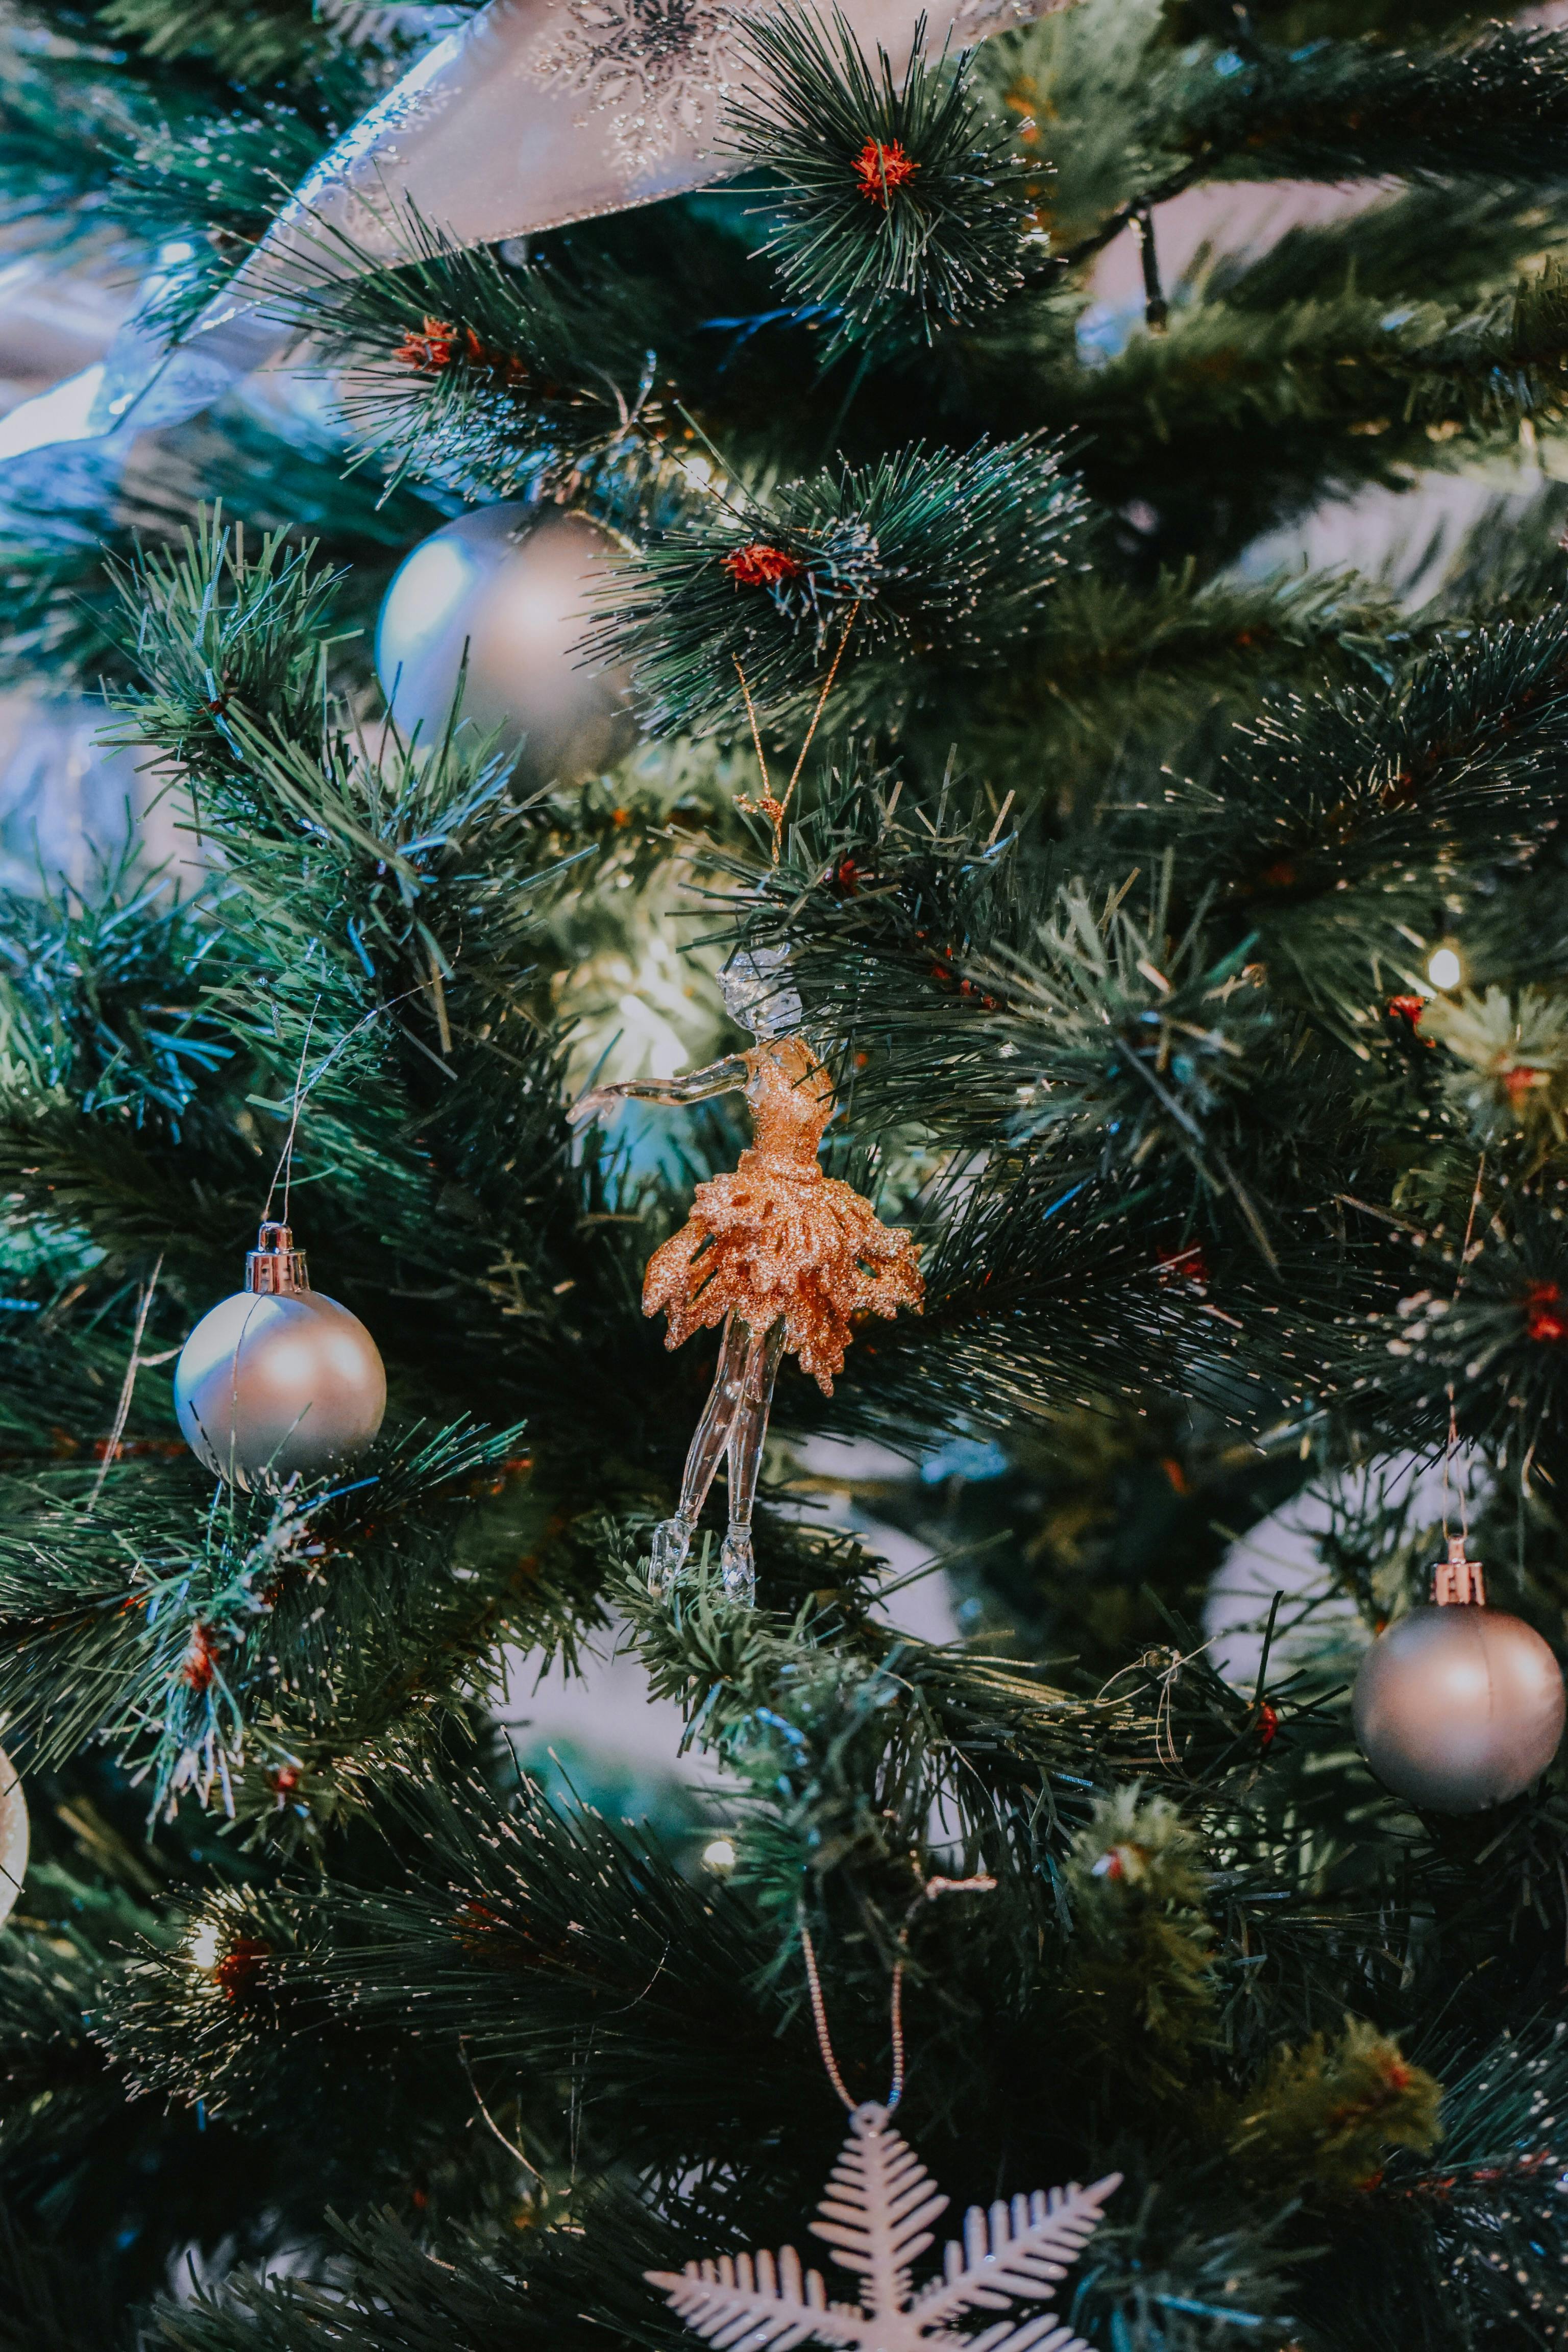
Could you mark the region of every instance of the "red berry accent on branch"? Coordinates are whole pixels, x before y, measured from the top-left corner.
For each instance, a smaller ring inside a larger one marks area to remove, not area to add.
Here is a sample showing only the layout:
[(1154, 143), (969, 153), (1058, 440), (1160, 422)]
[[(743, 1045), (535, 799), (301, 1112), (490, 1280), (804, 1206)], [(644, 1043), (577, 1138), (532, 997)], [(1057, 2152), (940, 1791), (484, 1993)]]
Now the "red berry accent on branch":
[(1210, 1269), (1202, 1245), (1194, 1244), (1181, 1249), (1161, 1250), (1156, 1256), (1157, 1278), (1163, 1282), (1181, 1280), (1201, 1288), (1210, 1281)]
[(861, 196), (886, 208), (891, 194), (909, 182), (920, 168), (919, 163), (910, 157), (900, 141), (882, 143), (869, 138), (851, 165)]
[(1531, 1340), (1542, 1343), (1561, 1342), (1568, 1334), (1568, 1313), (1563, 1310), (1559, 1285), (1549, 1281), (1539, 1281), (1530, 1286), (1523, 1301), (1526, 1316), (1526, 1334)]
[(1258, 1738), (1259, 1748), (1265, 1752), (1271, 1747), (1279, 1729), (1279, 1713), (1272, 1705), (1265, 1702), (1258, 1707)]
[(773, 587), (790, 583), (805, 575), (805, 565), (784, 551), (762, 542), (752, 542), (724, 556), (721, 563), (739, 587)]
[(1428, 1001), (1418, 995), (1396, 995), (1389, 999), (1386, 1010), (1390, 1015), (1403, 1017), (1413, 1025), (1418, 1023)]
[(212, 1628), (199, 1621), (193, 1626), (189, 1646), (179, 1669), (180, 1676), (194, 1692), (204, 1693), (210, 1687), (216, 1673), (219, 1652), (218, 1639)]
[(411, 330), (391, 353), (395, 361), (426, 373), (441, 373), (462, 362), (506, 383), (519, 383), (528, 374), (525, 365), (516, 354), (493, 350), (483, 343), (472, 329), (460, 329), (452, 322), (426, 314), (421, 331)]
[(234, 1938), (215, 1970), (216, 1981), (230, 2002), (238, 2003), (252, 1987), (265, 1961), (270, 1957), (269, 1948), (265, 1943), (254, 1937), (239, 1936)]
[[(454, 323), (426, 314), (422, 331), (410, 330), (392, 354), (395, 361), (426, 373), (438, 373), (451, 366), (460, 354), (460, 333)], [(469, 330), (469, 341), (478, 344)]]
[(500, 1914), (491, 1906), (477, 1899), (471, 1898), (462, 1903), (452, 1923), (456, 1941), (460, 1948), (472, 1954), (488, 1954), (491, 1948), (489, 1940), (505, 1924)]

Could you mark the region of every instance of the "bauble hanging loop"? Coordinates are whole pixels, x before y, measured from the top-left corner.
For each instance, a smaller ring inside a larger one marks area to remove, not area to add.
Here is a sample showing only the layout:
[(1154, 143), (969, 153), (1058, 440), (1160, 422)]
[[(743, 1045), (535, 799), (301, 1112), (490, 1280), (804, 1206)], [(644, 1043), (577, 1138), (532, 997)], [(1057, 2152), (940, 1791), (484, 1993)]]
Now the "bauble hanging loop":
[(374, 1339), (357, 1318), (331, 1297), (310, 1288), (305, 1253), (296, 1248), (287, 1224), (264, 1223), (247, 1259), (245, 1289), (215, 1307), (190, 1333), (175, 1369), (174, 1398), (182, 1432), (209, 1470), (244, 1490), (275, 1491), (296, 1474), (313, 1475), (337, 1468), (361, 1454), (380, 1429), (386, 1396), (384, 1370)]
[(1562, 1739), (1566, 1702), (1562, 1671), (1550, 1645), (1521, 1619), (1486, 1605), (1482, 1567), (1467, 1557), (1464, 1538), (1455, 1536), (1434, 1572), (1432, 1603), (1408, 1612), (1383, 1632), (1363, 1658), (1354, 1686), (1352, 1711), (1356, 1739), (1373, 1772), (1391, 1791), (1423, 1809), (1465, 1815), (1502, 1803), (1524, 1791), (1552, 1762)]
[(259, 1227), (257, 1247), (247, 1254), (245, 1291), (258, 1295), (302, 1294), (310, 1289), (306, 1254), (293, 1245), (291, 1231), (286, 1223), (265, 1220)]

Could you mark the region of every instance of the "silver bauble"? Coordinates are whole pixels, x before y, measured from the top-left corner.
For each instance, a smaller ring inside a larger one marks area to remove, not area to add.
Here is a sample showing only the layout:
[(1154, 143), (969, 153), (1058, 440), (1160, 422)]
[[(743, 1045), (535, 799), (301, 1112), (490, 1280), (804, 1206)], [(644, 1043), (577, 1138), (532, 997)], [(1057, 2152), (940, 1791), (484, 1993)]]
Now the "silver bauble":
[(1391, 1624), (1366, 1653), (1355, 1680), (1352, 1706), (1356, 1739), (1373, 1772), (1389, 1790), (1420, 1808), (1458, 1814), (1479, 1811), (1519, 1795), (1547, 1769), (1557, 1750), (1563, 1731), (1565, 1699), (1562, 1672), (1549, 1644), (1520, 1618), (1482, 1604), (1480, 1577), (1456, 1540), (1437, 1575), (1438, 1592), (1456, 1588), (1477, 1597), (1416, 1608)]
[(525, 745), (528, 766), (536, 772), (588, 773), (628, 749), (634, 732), (617, 676), (582, 662), (578, 647), (593, 618), (588, 592), (605, 579), (614, 547), (607, 534), (580, 517), (501, 501), (463, 515), (426, 538), (405, 558), (387, 590), (377, 623), (374, 666), (397, 727), (426, 745), (442, 739), (462, 679), (461, 714), (476, 738), (500, 730), (500, 748), (509, 751)]
[(386, 1394), (384, 1370), (374, 1339), (357, 1318), (332, 1298), (308, 1286), (303, 1253), (293, 1250), (287, 1227), (263, 1226), (259, 1248), (247, 1260), (247, 1289), (221, 1302), (198, 1323), (184, 1345), (174, 1375), (174, 1400), (183, 1433), (206, 1467), (243, 1489), (274, 1491), (296, 1472), (309, 1476), (331, 1470), (355, 1458), (375, 1436), (384, 1416)]
[(19, 1776), (4, 1750), (0, 1748), (0, 1924), (9, 1916), (18, 1898), (27, 1863), (29, 1845), (29, 1825), (25, 1798)]

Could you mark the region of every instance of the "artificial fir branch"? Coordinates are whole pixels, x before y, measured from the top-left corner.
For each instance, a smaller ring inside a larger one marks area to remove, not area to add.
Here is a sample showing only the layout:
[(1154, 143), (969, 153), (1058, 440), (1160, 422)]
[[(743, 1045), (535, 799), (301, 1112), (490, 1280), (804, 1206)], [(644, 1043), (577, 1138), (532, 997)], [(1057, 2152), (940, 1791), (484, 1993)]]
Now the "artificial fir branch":
[[(452, 1430), (341, 1490), (161, 1517), (157, 1486), (121, 1473), (107, 1485), (111, 1523), (78, 1497), (12, 1516), (1, 1539), (0, 1608), (12, 1636), (8, 1718), (47, 1760), (91, 1735), (112, 1742), (157, 1811), (187, 1786), (232, 1816), (244, 1766), (271, 1790), (248, 1810), (265, 1810), (285, 1769), (292, 1794), (310, 1773), (311, 1794), (351, 1788), (353, 1752), (371, 1738), (390, 1739), (454, 1699), (506, 1618), (550, 1618), (552, 1580), (517, 1576), (510, 1556), (470, 1554), (467, 1576), (432, 1585), (427, 1570), (441, 1548), (440, 1504), (516, 1455), (516, 1431), (484, 1438)], [(407, 1612), (421, 1613), (425, 1672), (416, 1681), (398, 1673), (395, 1660), (413, 1633)], [(63, 1685), (68, 1664), (95, 1659), (94, 1689), (68, 1697)], [(127, 1576), (126, 1543), (141, 1554)]]
[[(698, 194), (541, 239), (529, 260), (416, 252), (297, 290), (331, 364), (369, 370), (359, 424), (405, 477), (334, 485), (336, 456), (225, 419), (147, 448), (122, 496), (6, 498), (7, 677), (94, 675), (106, 644), (99, 539), (121, 559), (127, 621), (107, 654), (121, 728), (192, 786), (213, 872), (194, 902), (120, 877), (11, 908), (0, 996), (6, 1738), (53, 1736), (58, 1774), (23, 1752), (39, 1865), (0, 1946), (0, 2185), (26, 2242), (0, 2246), (0, 2335), (99, 2352), (121, 2319), (201, 2352), (665, 2341), (639, 2273), (694, 2253), (782, 2242), (815, 2193), (836, 2128), (802, 2000), (795, 1924), (805, 1895), (856, 2093), (887, 2082), (888, 1972), (908, 1948), (909, 2126), (944, 2180), (981, 2200), (1095, 2166), (1129, 2176), (1125, 2206), (1071, 2284), (1071, 2325), (1095, 2342), (1205, 2352), (1549, 2340), (1559, 2324), (1563, 1809), (1557, 1780), (1475, 1823), (1420, 1820), (1374, 1788), (1351, 1748), (1342, 1685), (1378, 1616), (1419, 1598), (1437, 1530), (1416, 1510), (1396, 1528), (1351, 1476), (1304, 1568), (1287, 1659), (1217, 1673), (1197, 1618), (1226, 1543), (1321, 1475), (1465, 1432), (1486, 1441), (1498, 1491), (1476, 1530), (1496, 1591), (1549, 1630), (1566, 1581), (1560, 1485), (1566, 1278), (1555, 1003), (1568, 960), (1560, 849), (1562, 500), (1541, 486), (1470, 530), (1436, 596), (1400, 611), (1401, 585), (1237, 577), (1259, 530), (1562, 427), (1561, 36), (1478, 33), (1462, 14), (1093, 1), (989, 43), (954, 85), (872, 78), (952, 131), (918, 155), (912, 119), (861, 135), (835, 218), (873, 232), (866, 287), (944, 156), (1016, 151), (1050, 253), (1002, 237), (986, 194), (984, 246), (1009, 299), (962, 314), (911, 362), (861, 338), (853, 370), (820, 366), (835, 324), (748, 250), (735, 194)], [(826, 1163), (920, 1227), (929, 1308), (908, 1327), (858, 1332), (830, 1407), (787, 1378), (758, 1520), (763, 1610), (724, 1602), (710, 1568), (668, 1604), (619, 1580), (671, 1501), (710, 1364), (668, 1357), (637, 1310), (647, 1250), (732, 1137), (689, 1126), (651, 1162), (647, 1129), (578, 1159), (560, 1116), (603, 1040), (570, 1024), (598, 966), (611, 1002), (651, 993), (678, 1029), (693, 1020), (649, 925), (667, 921), (679, 859), (700, 944), (692, 986), (735, 937), (791, 947), (842, 1112)], [(33, 235), (111, 239), (132, 259), (213, 228), (177, 305), (226, 268), (382, 76), (385, 27), (127, 0), (112, 21), (47, 10), (50, 40), (6, 67), (2, 196)], [(393, 555), (450, 510), (452, 485), (545, 488), (647, 541), (634, 586), (661, 742), (584, 793), (523, 798), (503, 767), (457, 745), (384, 741), (361, 644)], [(153, 1353), (232, 1286), (302, 1087), (293, 1201), (320, 1275), (363, 1313), (393, 1391), (374, 1485), (289, 1519), (301, 1554), (272, 1593), (244, 1506), (210, 1542), (167, 1363), (143, 1365), (117, 1459), (103, 1463), (139, 1298), (161, 1253)], [(567, 1659), (612, 1601), (706, 1751), (734, 1870), (713, 1872), (685, 1827), (669, 1845), (517, 1788), (485, 1742), (505, 1643)], [(1238, 259), (1170, 268), (1166, 333), (1090, 305), (1087, 267), (1143, 209), (1184, 187), (1289, 168), (1405, 173), (1356, 220), (1324, 217)], [(874, 1540), (813, 1528), (778, 1511), (804, 1433), (896, 1439), (871, 1507), (960, 1576), (984, 1639), (902, 1640), (874, 1609)], [(768, 738), (808, 705), (855, 610), (829, 721), (837, 782), (808, 762), (773, 866), (731, 812), (745, 777), (691, 727), (734, 730), (745, 670)], [(228, 1735), (234, 1821), (219, 1777), (139, 1843), (150, 1785), (128, 1791), (110, 1759)], [(527, 1422), (522, 1451), (398, 1488), (429, 1423)], [(970, 1905), (910, 1905), (938, 1841), (985, 1864), (992, 1891)], [(176, 519), (221, 487), (244, 552)], [(926, 251), (971, 257), (972, 184)], [(148, 2313), (177, 2260), (214, 2281)], [(1462, 983), (1438, 1001), (1427, 958), (1458, 943)], [(1466, 1266), (1465, 1218), (1484, 1148), (1489, 1179)]]
[(1138, 2050), (1140, 2080), (1158, 2096), (1171, 2096), (1186, 2075), (1194, 2050), (1215, 2032), (1213, 1930), (1205, 1916), (1199, 1844), (1170, 1801), (1150, 1797), (1134, 1782), (1100, 1802), (1079, 1833), (1063, 1875), (1075, 1917), (1075, 1956), (1066, 1991), (1070, 2014), (1091, 2013), (1090, 2032), (1111, 2049)]
[(1384, 169), (1405, 179), (1436, 173), (1552, 174), (1562, 168), (1568, 126), (1561, 83), (1562, 37), (1553, 32), (1496, 26), (1470, 43), (1413, 53), (1369, 42), (1329, 41), (1292, 52), (1272, 46), (1257, 47), (1235, 74), (1211, 70), (1192, 91), (1180, 135), (1184, 144), (1222, 152), (1229, 171), (1253, 176), (1340, 176), (1376, 154)]
[(154, 554), (177, 561), (192, 504), (205, 494), (213, 512), (242, 524), (252, 555), (269, 533), (282, 534), (291, 555), (313, 542), (318, 572), (339, 575), (332, 598), (342, 655), (349, 656), (351, 633), (371, 616), (398, 549), (437, 518), (438, 509), (416, 491), (394, 492), (367, 468), (344, 481), (336, 452), (324, 444), (278, 436), (241, 410), (167, 436), (155, 477), (110, 486), (97, 479), (74, 486), (68, 498), (55, 485), (37, 485), (26, 466), (13, 466), (0, 509), (0, 582), (5, 604), (0, 631), (0, 673), (20, 686), (46, 664), (61, 688), (126, 685), (133, 668), (120, 625), (125, 609), (114, 583)]
[(289, 268), (271, 300), (286, 319), (311, 336), (325, 362), (350, 369), (344, 412), (359, 449), (389, 462), (395, 479), (413, 470), (504, 496), (629, 468), (632, 480), (618, 486), (619, 499), (636, 508), (640, 477), (658, 468), (647, 436), (658, 418), (647, 401), (646, 377), (658, 316), (648, 309), (647, 290), (607, 268), (575, 274), (537, 263), (513, 265), (490, 247), (457, 249), (414, 209), (391, 222), (397, 258), (373, 262), (340, 232), (323, 232)]
[(1054, 446), (1026, 440), (962, 452), (912, 448), (868, 469), (839, 466), (779, 487), (765, 504), (738, 487), (711, 492), (651, 541), (615, 585), (613, 611), (589, 642), (602, 658), (627, 663), (650, 728), (712, 729), (735, 712), (737, 663), (759, 713), (771, 716), (803, 700), (844, 640), (849, 668), (867, 655), (897, 664), (940, 646), (942, 663), (960, 668), (996, 662), (1028, 629), (1066, 563), (1083, 504)]
[(1239, 2161), (1247, 2171), (1265, 2172), (1282, 2163), (1291, 2178), (1300, 2177), (1304, 2142), (1310, 2168), (1317, 2185), (1329, 2193), (1352, 2191), (1376, 2176), (1390, 2148), (1404, 2147), (1428, 2154), (1437, 2141), (1440, 2087), (1429, 2074), (1406, 2060), (1395, 2041), (1353, 2020), (1331, 2043), (1321, 2036), (1300, 2050), (1282, 2050), (1255, 2096), (1257, 2103), (1237, 2118), (1233, 2144)]
[(1021, 282), (1020, 248), (1031, 172), (968, 94), (966, 60), (927, 62), (922, 17), (900, 79), (884, 49), (871, 65), (844, 17), (765, 21), (748, 29), (745, 40), (760, 71), (758, 93), (730, 106), (726, 128), (736, 156), (783, 182), (769, 208), (783, 215), (763, 247), (792, 296), (805, 304), (824, 306), (839, 319), (826, 361), (868, 337), (924, 335), (981, 315)]

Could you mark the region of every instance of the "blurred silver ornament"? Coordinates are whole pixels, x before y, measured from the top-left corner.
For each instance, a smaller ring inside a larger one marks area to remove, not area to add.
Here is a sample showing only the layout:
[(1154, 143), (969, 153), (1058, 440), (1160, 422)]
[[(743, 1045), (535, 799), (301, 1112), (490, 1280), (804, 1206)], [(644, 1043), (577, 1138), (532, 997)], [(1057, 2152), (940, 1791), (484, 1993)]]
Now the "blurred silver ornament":
[(1356, 1679), (1352, 1705), (1355, 1737), (1373, 1772), (1390, 1790), (1421, 1808), (1458, 1814), (1479, 1811), (1506, 1801), (1527, 1789), (1553, 1759), (1563, 1731), (1565, 1701), (1563, 1674), (1549, 1644), (1520, 1618), (1486, 1606), (1482, 1570), (1466, 1558), (1463, 1538), (1450, 1538), (1447, 1558), (1434, 1570), (1434, 1601), (1394, 1621), (1366, 1653)]
[(441, 738), (462, 679), (462, 715), (477, 736), (498, 730), (502, 750), (525, 746), (529, 767), (542, 772), (586, 774), (630, 746), (634, 728), (622, 698), (622, 680), (600, 667), (584, 665), (575, 651), (593, 618), (587, 594), (605, 577), (614, 545), (608, 535), (583, 518), (552, 511), (542, 517), (522, 502), (505, 501), (479, 509), (441, 528), (410, 551), (387, 590), (377, 625), (374, 659), (381, 686), (397, 726), (427, 744)]
[(360, 1320), (332, 1298), (310, 1289), (304, 1253), (294, 1248), (288, 1226), (268, 1222), (261, 1226), (257, 1249), (247, 1255), (245, 1290), (221, 1302), (194, 1328), (181, 1354), (174, 1375), (174, 1398), (182, 1432), (207, 1468), (245, 1490), (276, 1491), (293, 1474), (314, 1475), (348, 1463), (371, 1443), (382, 1423), (386, 1396), (384, 1370), (374, 1341)]
[(0, 1749), (0, 1924), (9, 1916), (18, 1898), (28, 1859), (29, 1843), (28, 1817), (20, 1778), (4, 1749)]

